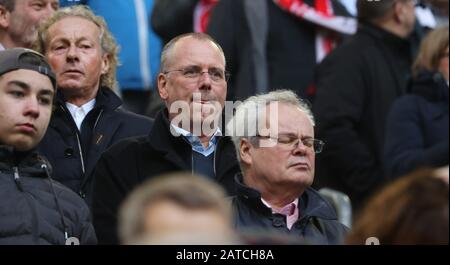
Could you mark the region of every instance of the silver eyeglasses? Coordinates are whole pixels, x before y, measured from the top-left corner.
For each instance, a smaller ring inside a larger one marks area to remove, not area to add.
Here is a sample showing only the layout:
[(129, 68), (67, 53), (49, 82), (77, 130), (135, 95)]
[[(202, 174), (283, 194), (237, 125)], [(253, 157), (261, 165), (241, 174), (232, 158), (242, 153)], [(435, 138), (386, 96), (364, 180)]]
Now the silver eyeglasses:
[(317, 154), (321, 152), (325, 143), (321, 140), (310, 138), (300, 139), (296, 136), (288, 134), (279, 134), (278, 137), (262, 136), (257, 136), (258, 138), (269, 139), (276, 141), (278, 145), (285, 148), (288, 150), (293, 150), (299, 146), (300, 140), (304, 146), (313, 151)]
[(222, 69), (213, 67), (208, 69), (208, 71), (201, 71), (203, 70), (201, 67), (197, 66), (191, 66), (184, 68), (180, 69), (176, 69), (163, 72), (163, 74), (168, 74), (172, 72), (180, 72), (185, 78), (190, 80), (197, 81), (204, 73), (208, 73), (208, 74), (212, 81), (217, 82), (219, 82), (228, 81), (230, 74)]

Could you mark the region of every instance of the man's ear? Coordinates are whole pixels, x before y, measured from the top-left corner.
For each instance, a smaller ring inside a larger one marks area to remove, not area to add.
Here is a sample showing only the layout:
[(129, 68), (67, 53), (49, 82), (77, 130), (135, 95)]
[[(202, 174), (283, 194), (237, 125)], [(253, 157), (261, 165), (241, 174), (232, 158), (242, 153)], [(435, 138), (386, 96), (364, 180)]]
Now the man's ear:
[(402, 23), (402, 22), (404, 19), (405, 14), (406, 10), (405, 11), (405, 6), (401, 1), (397, 1), (394, 5), (393, 11), (394, 15), (393, 13), (394, 18), (397, 23)]
[(163, 101), (166, 101), (168, 99), (168, 95), (167, 84), (168, 80), (165, 74), (161, 73), (158, 76), (157, 84), (158, 86), (158, 90), (160, 97)]
[(108, 73), (108, 72), (110, 68), (110, 54), (106, 53), (102, 55), (102, 57), (101, 74), (105, 74)]
[(4, 7), (6, 6), (0, 5), (0, 27), (4, 29), (7, 29), (9, 26), (10, 22), (10, 11), (9, 11)]
[(253, 146), (251, 144), (249, 139), (245, 138), (241, 139), (239, 147), (239, 153), (241, 160), (241, 162), (246, 164), (247, 165), (251, 165), (252, 163), (252, 158), (250, 153)]

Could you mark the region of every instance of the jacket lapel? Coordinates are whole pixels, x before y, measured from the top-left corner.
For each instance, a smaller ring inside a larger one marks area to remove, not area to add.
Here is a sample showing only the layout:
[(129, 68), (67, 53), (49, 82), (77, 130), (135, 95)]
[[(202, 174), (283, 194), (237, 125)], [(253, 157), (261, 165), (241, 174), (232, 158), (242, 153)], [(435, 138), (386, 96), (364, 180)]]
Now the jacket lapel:
[(192, 160), (192, 149), (189, 143), (186, 142), (181, 136), (177, 137), (173, 136), (170, 130), (170, 124), (167, 116), (167, 110), (165, 109), (158, 113), (148, 139), (151, 147), (160, 153), (168, 161), (179, 167), (183, 170), (187, 170), (191, 171), (192, 169), (191, 158)]

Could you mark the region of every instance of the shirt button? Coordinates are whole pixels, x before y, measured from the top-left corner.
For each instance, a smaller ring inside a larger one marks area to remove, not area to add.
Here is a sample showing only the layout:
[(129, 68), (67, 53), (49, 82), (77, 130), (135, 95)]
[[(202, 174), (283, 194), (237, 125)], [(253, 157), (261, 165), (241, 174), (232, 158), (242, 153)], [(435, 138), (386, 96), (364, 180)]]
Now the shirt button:
[(284, 222), (282, 220), (278, 219), (274, 219), (273, 222), (273, 226), (276, 227), (282, 227), (284, 226)]
[(66, 157), (70, 157), (73, 156), (74, 150), (71, 148), (67, 148), (64, 152), (64, 153)]
[(82, 191), (79, 191), (79, 194), (81, 198), (85, 199), (86, 198), (86, 194)]

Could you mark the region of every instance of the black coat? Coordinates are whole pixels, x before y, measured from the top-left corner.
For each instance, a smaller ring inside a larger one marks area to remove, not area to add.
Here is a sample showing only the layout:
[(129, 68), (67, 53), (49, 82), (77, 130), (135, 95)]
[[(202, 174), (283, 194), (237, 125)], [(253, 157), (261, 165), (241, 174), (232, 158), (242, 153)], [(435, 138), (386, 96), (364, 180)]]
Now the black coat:
[(89, 112), (82, 124), (82, 134), (78, 129), (70, 113), (66, 107), (62, 94), (58, 93), (54, 109), (48, 129), (44, 138), (38, 146), (39, 150), (49, 161), (53, 167), (54, 171), (53, 175), (55, 179), (67, 186), (80, 195), (90, 205), (92, 194), (92, 179), (93, 171), (98, 160), (103, 152), (115, 143), (125, 138), (148, 134), (152, 125), (152, 119), (123, 110), (120, 107), (122, 103), (120, 99), (108, 88), (101, 88), (98, 93), (94, 109)]
[[(0, 244), (27, 245), (64, 245), (66, 241), (65, 232), (67, 232), (69, 237), (77, 237), (81, 244), (97, 244), (96, 236), (90, 218), (90, 212), (88, 207), (80, 197), (68, 188), (50, 179), (43, 165), (50, 166), (43, 158), (35, 153), (17, 153), (10, 147), (0, 146)], [(62, 217), (67, 228), (64, 229)], [(59, 208), (55, 202), (59, 202)]]
[(316, 186), (321, 187), (330, 187), (343, 192), (350, 196), (353, 205), (358, 209), (362, 202), (384, 179), (384, 173), (382, 169), (384, 136), (386, 120), (391, 105), (395, 99), (405, 93), (407, 82), (410, 76), (410, 65), (413, 57), (410, 42), (369, 24), (361, 24), (356, 35), (335, 50), (320, 64), (317, 74), (317, 92), (313, 110), (316, 120), (316, 137), (325, 141), (324, 151), (316, 157)]
[(194, 31), (194, 11), (197, 4), (200, 0), (173, 0), (169, 1), (165, 0), (154, 0), (153, 9), (151, 16), (150, 23), (153, 29), (163, 41), (164, 43), (168, 43), (173, 38), (184, 33), (188, 33)]
[(414, 79), (410, 89), (410, 93), (396, 100), (393, 105), (387, 121), (386, 132), (386, 139), (384, 159), (387, 174), (392, 177), (398, 177), (420, 167), (439, 167), (449, 164), (449, 87), (441, 74), (430, 72), (423, 72)]
[(273, 214), (270, 208), (264, 205), (261, 199), (261, 194), (257, 191), (243, 184), (241, 175), (237, 175), (235, 179), (237, 186), (237, 195), (232, 198), (232, 205), (235, 217), (235, 226), (240, 232), (255, 231), (260, 232), (261, 235), (268, 234), (279, 234), (289, 236), (301, 242), (309, 244), (339, 244), (343, 243), (344, 237), (348, 231), (347, 227), (337, 221), (337, 217), (334, 208), (317, 192), (311, 188), (307, 188), (303, 194), (299, 197), (299, 217), (290, 230), (288, 229), (285, 216), (278, 214)]
[[(118, 240), (116, 231), (118, 207), (133, 188), (145, 180), (158, 175), (179, 171), (192, 171), (192, 146), (182, 137), (176, 137), (171, 134), (169, 121), (167, 117), (167, 111), (162, 111), (157, 115), (153, 128), (148, 136), (132, 138), (122, 141), (103, 154), (96, 167), (95, 176), (93, 207), (94, 226), (101, 244), (117, 244)], [(235, 194), (233, 176), (240, 171), (234, 146), (229, 137), (221, 137), (217, 143), (214, 157), (216, 181), (224, 187), (229, 194)]]

